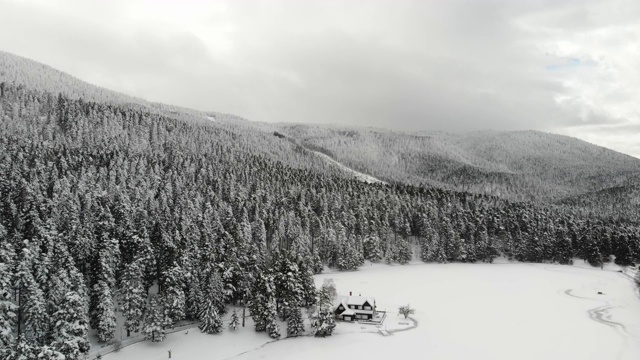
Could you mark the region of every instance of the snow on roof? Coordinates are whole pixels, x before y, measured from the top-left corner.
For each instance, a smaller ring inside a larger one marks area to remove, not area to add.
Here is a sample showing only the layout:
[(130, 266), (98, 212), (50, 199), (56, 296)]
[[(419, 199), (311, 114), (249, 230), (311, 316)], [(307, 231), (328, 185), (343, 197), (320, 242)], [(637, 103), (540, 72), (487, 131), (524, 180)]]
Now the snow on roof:
[(352, 309), (347, 308), (340, 314), (341, 316), (348, 315), (355, 315), (355, 313)]
[(350, 305), (362, 305), (366, 302), (368, 302), (372, 307), (375, 303), (375, 298), (373, 297), (357, 296), (345, 296), (339, 295), (337, 298), (337, 304), (342, 304), (346, 308)]
[(348, 296), (347, 304), (350, 305), (362, 305), (366, 302), (368, 302), (372, 306), (375, 302), (375, 298), (371, 297), (357, 296), (350, 296), (349, 298)]

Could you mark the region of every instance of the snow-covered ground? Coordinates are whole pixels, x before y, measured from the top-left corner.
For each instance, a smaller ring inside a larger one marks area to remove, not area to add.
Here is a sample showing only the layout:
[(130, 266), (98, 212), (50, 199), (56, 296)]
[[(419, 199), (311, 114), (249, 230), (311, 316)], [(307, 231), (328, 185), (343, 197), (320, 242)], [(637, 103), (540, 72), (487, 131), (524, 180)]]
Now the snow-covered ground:
[(341, 163), (335, 160), (329, 156), (318, 151), (310, 150), (311, 151), (324, 159), (329, 162), (334, 164), (343, 170), (354, 175), (354, 177), (360, 181), (368, 183), (385, 183), (385, 182), (374, 177), (370, 175), (359, 172), (353, 169), (348, 167)]
[[(579, 261), (576, 266), (514, 263), (486, 264), (413, 264), (402, 266), (368, 265), (357, 271), (322, 274), (315, 278), (319, 286), (325, 278), (332, 278), (340, 294), (352, 293), (376, 297), (378, 309), (389, 311), (383, 326), (390, 330), (388, 336), (381, 335), (373, 325), (339, 323), (333, 336), (326, 338), (301, 337), (271, 342), (265, 333), (256, 333), (249, 327), (212, 336), (202, 334), (196, 329), (170, 334), (163, 343), (142, 342), (106, 356), (108, 360), (168, 359), (168, 350), (172, 348), (172, 359), (344, 359), (348, 358), (393, 359), (632, 359), (640, 359), (640, 301), (631, 278), (612, 266), (602, 269), (591, 268)], [(409, 302), (416, 312), (411, 322), (395, 314), (397, 307)]]

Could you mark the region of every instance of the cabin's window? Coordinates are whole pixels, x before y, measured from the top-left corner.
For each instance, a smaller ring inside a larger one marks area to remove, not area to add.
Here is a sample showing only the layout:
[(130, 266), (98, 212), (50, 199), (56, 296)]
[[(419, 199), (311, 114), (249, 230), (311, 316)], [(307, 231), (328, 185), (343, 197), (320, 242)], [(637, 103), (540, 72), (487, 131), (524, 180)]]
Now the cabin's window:
[(364, 306), (364, 309), (367, 310), (371, 310), (371, 307), (369, 306)]

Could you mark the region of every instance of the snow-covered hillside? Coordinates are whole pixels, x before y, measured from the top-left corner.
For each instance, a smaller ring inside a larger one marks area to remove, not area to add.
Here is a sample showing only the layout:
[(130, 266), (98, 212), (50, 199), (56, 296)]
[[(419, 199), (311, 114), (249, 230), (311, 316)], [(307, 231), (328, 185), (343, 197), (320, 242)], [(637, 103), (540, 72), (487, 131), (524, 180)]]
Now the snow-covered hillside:
[(359, 172), (353, 169), (348, 167), (341, 163), (335, 160), (329, 156), (318, 151), (310, 150), (328, 162), (332, 163), (338, 167), (342, 170), (353, 175), (357, 179), (364, 182), (369, 183), (386, 183), (370, 175)]
[(278, 130), (303, 144), (308, 148), (319, 149), (344, 165), (389, 181), (417, 184), (429, 184), (434, 186), (493, 195), (516, 200), (531, 200), (554, 201), (567, 197), (627, 184), (638, 184), (640, 173), (640, 159), (635, 158), (570, 137), (535, 131), (511, 131), (507, 132), (487, 131), (463, 133), (425, 132), (402, 132), (371, 128), (346, 127), (337, 125), (280, 124)]
[(303, 337), (272, 342), (264, 333), (257, 334), (249, 327), (212, 336), (202, 334), (196, 329), (169, 335), (163, 343), (143, 342), (104, 357), (109, 360), (137, 360), (166, 359), (171, 348), (173, 359), (272, 359), (284, 360), (304, 358), (314, 360), (359, 358), (374, 359), (578, 359), (638, 359), (640, 355), (640, 301), (630, 277), (618, 272), (615, 266), (602, 270), (585, 266), (565, 266), (544, 264), (505, 263), (501, 264), (415, 264), (404, 266), (371, 265), (354, 272), (331, 273), (315, 276), (318, 286), (327, 278), (333, 278), (340, 295), (350, 291), (376, 297), (378, 309), (389, 311), (384, 325), (391, 328), (406, 321), (395, 313), (398, 306), (409, 303), (416, 309), (417, 328), (384, 336), (371, 331), (373, 325), (339, 323), (333, 336), (326, 338)]

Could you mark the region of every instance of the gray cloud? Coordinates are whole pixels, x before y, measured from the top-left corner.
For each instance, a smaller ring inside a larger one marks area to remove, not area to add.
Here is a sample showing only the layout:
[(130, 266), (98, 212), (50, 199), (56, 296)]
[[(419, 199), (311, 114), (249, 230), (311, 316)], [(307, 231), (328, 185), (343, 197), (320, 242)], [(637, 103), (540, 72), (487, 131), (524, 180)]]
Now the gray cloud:
[[(445, 1), (295, 1), (291, 0), (255, 1), (179, 2), (159, 1), (67, 1), (54, 6), (44, 1), (0, 1), (0, 43), (3, 49), (48, 64), (93, 83), (147, 99), (200, 109), (234, 113), (257, 121), (355, 124), (401, 129), (459, 131), (490, 129), (504, 130), (537, 129), (569, 134), (640, 157), (636, 142), (640, 115), (633, 101), (639, 96), (640, 76), (635, 66), (640, 59), (637, 49), (640, 42), (640, 28), (635, 20), (640, 14), (640, 6), (631, 0), (607, 0)], [(631, 124), (630, 132), (612, 131), (611, 124)]]

